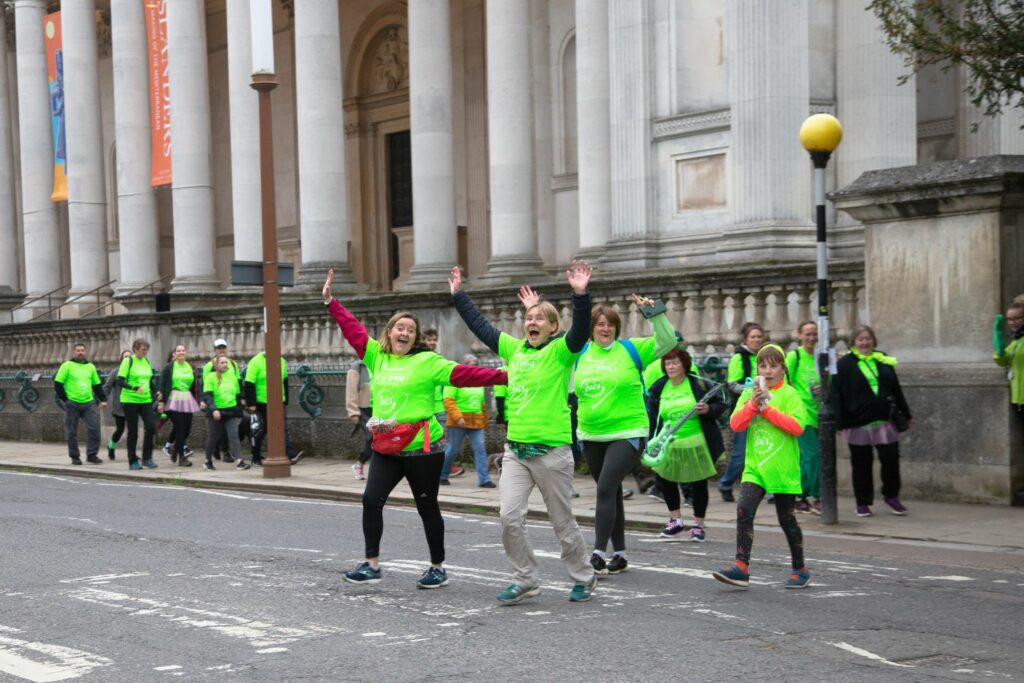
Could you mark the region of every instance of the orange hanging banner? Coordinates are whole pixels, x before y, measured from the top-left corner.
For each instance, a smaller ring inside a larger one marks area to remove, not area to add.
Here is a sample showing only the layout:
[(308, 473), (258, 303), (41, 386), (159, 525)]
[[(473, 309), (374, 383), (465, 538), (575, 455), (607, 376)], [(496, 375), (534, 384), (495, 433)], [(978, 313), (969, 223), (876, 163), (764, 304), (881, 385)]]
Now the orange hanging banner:
[(145, 4), (149, 68), (151, 127), (151, 186), (166, 185), (172, 183), (171, 148), (170, 92), (168, 68), (167, 15), (167, 0), (142, 0)]
[(51, 198), (53, 202), (67, 201), (68, 197), (66, 166), (66, 125), (64, 99), (64, 77), (61, 20), (60, 12), (44, 15), (44, 37), (52, 123), (54, 158), (54, 183)]

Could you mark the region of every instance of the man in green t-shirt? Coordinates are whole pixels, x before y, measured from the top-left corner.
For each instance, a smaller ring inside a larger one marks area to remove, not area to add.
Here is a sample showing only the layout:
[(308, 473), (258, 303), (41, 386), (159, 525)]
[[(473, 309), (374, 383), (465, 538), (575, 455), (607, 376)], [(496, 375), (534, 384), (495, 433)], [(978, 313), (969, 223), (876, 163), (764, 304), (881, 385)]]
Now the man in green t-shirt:
[[(267, 364), (265, 352), (260, 352), (249, 361), (246, 367), (243, 392), (249, 414), (259, 412), (262, 424), (261, 429), (253, 435), (252, 450), (252, 465), (257, 466), (263, 465), (262, 448), (267, 430)], [(285, 407), (284, 411), (285, 445), (286, 453), (292, 465), (296, 464), (303, 456), (303, 452), (296, 452), (287, 424), (287, 411)], [(286, 361), (282, 356), (281, 361), (282, 393), (283, 405), (287, 406), (289, 402), (288, 377)]]
[(100, 441), (100, 422), (96, 402), (102, 407), (106, 407), (106, 397), (96, 368), (92, 363), (87, 361), (87, 349), (84, 343), (76, 343), (73, 348), (73, 357), (61, 365), (54, 378), (54, 385), (57, 396), (64, 402), (66, 432), (69, 456), (73, 465), (82, 465), (77, 434), (79, 420), (85, 423), (87, 435), (87, 462), (94, 464), (103, 463), (98, 456)]
[(1018, 303), (1016, 298), (1013, 303), (1006, 312), (1005, 321), (1009, 329), (1011, 341), (1007, 345), (1004, 341), (1002, 332), (1003, 316), (997, 316), (994, 327), (994, 340), (995, 352), (993, 359), (999, 366), (1007, 368), (1007, 377), (1010, 387), (1010, 396), (1011, 404), (1018, 416), (1024, 420), (1024, 303)]
[[(443, 398), (443, 387), (439, 385), (435, 387), (434, 398), (434, 409), (435, 417), (441, 426), (442, 431), (446, 434), (447, 413), (444, 407)], [(429, 351), (437, 352), (438, 340), (438, 331), (434, 328), (427, 328), (422, 331), (421, 338), (423, 343)], [(449, 473), (449, 477), (457, 477), (461, 476), (465, 473), (465, 469), (456, 463), (452, 463)]]

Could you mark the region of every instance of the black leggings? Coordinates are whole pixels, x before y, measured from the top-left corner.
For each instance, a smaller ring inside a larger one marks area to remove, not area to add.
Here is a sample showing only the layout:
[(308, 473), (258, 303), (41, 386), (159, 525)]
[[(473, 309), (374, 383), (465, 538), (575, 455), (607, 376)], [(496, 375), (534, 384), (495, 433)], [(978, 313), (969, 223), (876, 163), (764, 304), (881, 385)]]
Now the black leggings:
[[(757, 509), (766, 492), (761, 486), (745, 481), (740, 487), (740, 495), (737, 507), (737, 560), (749, 564), (754, 535), (754, 520)], [(791, 552), (792, 566), (796, 571), (804, 568), (803, 536), (794, 513), (795, 503), (797, 496), (793, 494), (774, 493), (774, 498), (778, 521), (785, 535)]]
[(193, 415), (190, 413), (171, 411), (166, 412), (172, 423), (173, 427), (169, 440), (173, 442), (174, 446), (174, 452), (178, 458), (184, 458), (184, 448), (192, 427)]
[(115, 422), (115, 430), (110, 437), (110, 441), (114, 443), (119, 442), (125, 431), (126, 427), (126, 417), (114, 415), (113, 418)]
[(595, 549), (605, 552), (610, 537), (614, 551), (625, 551), (624, 511), (622, 483), (626, 476), (631, 473), (639, 461), (641, 452), (626, 439), (607, 442), (583, 441), (583, 451), (592, 476), (597, 483), (595, 521)]
[(142, 460), (148, 460), (152, 458), (153, 444), (153, 438), (155, 430), (156, 418), (153, 406), (149, 403), (138, 404), (134, 403), (123, 403), (122, 406), (124, 411), (127, 428), (127, 451), (130, 464), (138, 460), (136, 453), (138, 438), (138, 423), (140, 416), (143, 424)]
[[(708, 483), (709, 479), (684, 484), (692, 487), (693, 513), (694, 517), (705, 518), (709, 502)], [(666, 480), (656, 474), (657, 486), (663, 495), (668, 511), (680, 510), (681, 503), (680, 494), (680, 487), (685, 485)]]
[[(852, 481), (857, 505), (869, 505), (873, 504), (874, 495), (872, 446), (864, 446), (850, 445), (852, 473)], [(881, 466), (881, 491), (884, 498), (898, 497), (901, 485), (899, 462), (899, 442), (875, 446)]]
[(363, 496), (363, 514), (362, 521), (367, 560), (378, 558), (380, 554), (380, 543), (383, 533), (383, 510), (391, 492), (404, 477), (409, 484), (424, 528), (432, 564), (442, 564), (445, 558), (444, 539), (444, 524), (437, 498), (444, 459), (443, 450), (426, 454), (403, 456), (372, 453), (369, 472)]

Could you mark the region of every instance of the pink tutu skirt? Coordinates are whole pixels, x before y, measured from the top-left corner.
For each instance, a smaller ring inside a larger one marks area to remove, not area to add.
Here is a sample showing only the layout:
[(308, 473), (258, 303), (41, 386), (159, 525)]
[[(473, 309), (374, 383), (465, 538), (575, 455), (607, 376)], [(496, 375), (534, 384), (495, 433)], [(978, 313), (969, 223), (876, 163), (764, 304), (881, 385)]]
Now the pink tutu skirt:
[(181, 390), (172, 390), (170, 398), (165, 407), (165, 411), (184, 413), (197, 413), (200, 409), (197, 401), (189, 391)]
[(899, 434), (892, 421), (881, 421), (862, 426), (844, 430), (845, 436), (849, 445), (864, 446), (874, 446), (891, 444), (899, 442)]

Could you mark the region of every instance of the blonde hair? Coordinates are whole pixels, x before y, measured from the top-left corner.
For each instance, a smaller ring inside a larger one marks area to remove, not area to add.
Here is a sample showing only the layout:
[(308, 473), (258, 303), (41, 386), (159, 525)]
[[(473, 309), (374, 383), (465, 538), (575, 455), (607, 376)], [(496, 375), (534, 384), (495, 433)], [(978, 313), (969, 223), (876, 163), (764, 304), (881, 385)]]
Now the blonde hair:
[(539, 309), (544, 316), (554, 327), (552, 333), (559, 332), (562, 326), (560, 315), (558, 311), (554, 305), (547, 301), (541, 301), (525, 311), (527, 314), (534, 309)]
[(390, 338), (390, 332), (400, 319), (410, 319), (415, 323), (416, 331), (414, 339), (411, 348), (415, 349), (422, 346), (422, 339), (421, 326), (417, 317), (409, 311), (399, 311), (392, 316), (388, 321), (378, 339), (381, 349), (384, 353), (393, 354)]

